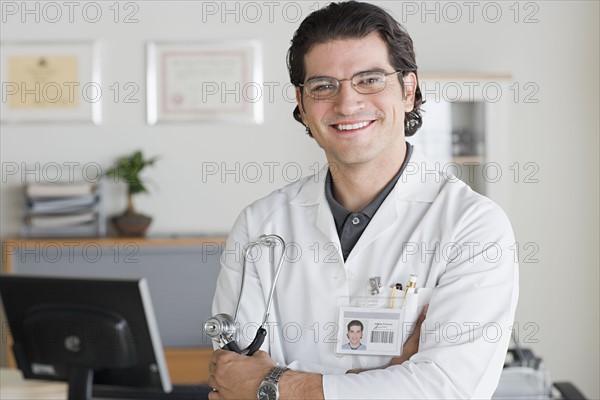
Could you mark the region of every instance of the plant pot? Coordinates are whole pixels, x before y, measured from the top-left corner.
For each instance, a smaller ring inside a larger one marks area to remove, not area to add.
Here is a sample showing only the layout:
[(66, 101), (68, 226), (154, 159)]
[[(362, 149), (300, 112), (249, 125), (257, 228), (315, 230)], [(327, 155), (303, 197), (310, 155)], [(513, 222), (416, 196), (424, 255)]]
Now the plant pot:
[(129, 214), (125, 214), (111, 218), (115, 227), (121, 236), (130, 237), (143, 237), (145, 233), (152, 221), (152, 218), (142, 214), (133, 213)]

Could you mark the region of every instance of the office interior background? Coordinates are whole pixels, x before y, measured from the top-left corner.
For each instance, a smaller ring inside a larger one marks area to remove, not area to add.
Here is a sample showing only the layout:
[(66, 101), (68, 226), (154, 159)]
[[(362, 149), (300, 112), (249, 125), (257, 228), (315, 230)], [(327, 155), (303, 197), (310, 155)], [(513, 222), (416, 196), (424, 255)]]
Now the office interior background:
[[(99, 51), (98, 65), (101, 79), (101, 123), (2, 123), (0, 139), (2, 169), (0, 230), (3, 241), (19, 236), (24, 212), (22, 189), (25, 178), (44, 180), (45, 167), (57, 164), (110, 166), (119, 157), (140, 149), (148, 156), (160, 156), (158, 162), (143, 173), (150, 181), (150, 194), (135, 197), (137, 209), (154, 217), (148, 235), (226, 234), (242, 207), (303, 175), (308, 175), (326, 163), (321, 150), (292, 117), (294, 103), (293, 90), (289, 88), (285, 57), (292, 35), (302, 18), (325, 2), (249, 2), (151, 1), (78, 3), (72, 9), (57, 1), (50, 9), (45, 2), (2, 2), (1, 40), (5, 43), (94, 41)], [(499, 164), (501, 177), (487, 185), (501, 185), (500, 203), (512, 222), (519, 248), (521, 293), (516, 319), (523, 343), (543, 359), (554, 380), (572, 380), (589, 398), (600, 398), (599, 380), (599, 199), (599, 5), (598, 1), (468, 2), (410, 2), (380, 1), (407, 29), (414, 40), (420, 74), (467, 77), (503, 77), (505, 89), (498, 99), (506, 104), (506, 119), (498, 137), (489, 139), (507, 149), (499, 159), (485, 160)], [(214, 42), (253, 39), (261, 45), (263, 89), (263, 120), (261, 124), (229, 121), (200, 121), (147, 124), (147, 42)], [(105, 198), (108, 215), (118, 214), (125, 206), (124, 186), (109, 183)], [(443, 94), (443, 89), (430, 88), (428, 97)], [(423, 125), (433, 124), (425, 113)]]

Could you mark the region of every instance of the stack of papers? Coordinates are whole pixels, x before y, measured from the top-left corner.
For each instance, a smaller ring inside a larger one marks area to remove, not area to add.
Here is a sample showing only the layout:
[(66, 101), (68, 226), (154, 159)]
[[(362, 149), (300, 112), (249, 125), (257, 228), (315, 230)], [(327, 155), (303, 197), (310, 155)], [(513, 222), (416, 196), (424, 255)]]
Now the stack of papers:
[(23, 236), (32, 237), (91, 237), (103, 235), (101, 220), (99, 211), (100, 195), (97, 185), (87, 182), (80, 183), (59, 183), (51, 184), (39, 183), (27, 184), (25, 188), (25, 194), (27, 211), (24, 219)]
[(93, 206), (97, 200), (97, 195), (92, 194), (74, 197), (38, 198), (29, 198), (30, 211), (34, 213), (60, 213), (77, 211), (83, 209)]
[(57, 228), (83, 224), (91, 223), (95, 220), (96, 216), (94, 212), (87, 212), (79, 214), (45, 215), (32, 215), (28, 217), (30, 226), (42, 228)]
[(59, 198), (90, 195), (95, 192), (95, 184), (85, 182), (83, 183), (71, 183), (67, 184), (63, 183), (49, 184), (39, 184), (41, 183), (29, 184), (26, 187), (26, 195), (30, 198)]

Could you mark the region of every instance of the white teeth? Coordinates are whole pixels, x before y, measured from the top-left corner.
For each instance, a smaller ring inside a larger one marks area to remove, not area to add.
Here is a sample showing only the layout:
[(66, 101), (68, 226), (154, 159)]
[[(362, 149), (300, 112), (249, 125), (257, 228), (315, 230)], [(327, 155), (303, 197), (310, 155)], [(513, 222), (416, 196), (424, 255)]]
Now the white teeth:
[(366, 121), (362, 122), (361, 122), (354, 124), (340, 124), (335, 127), (340, 130), (353, 130), (362, 128), (368, 125), (370, 123)]

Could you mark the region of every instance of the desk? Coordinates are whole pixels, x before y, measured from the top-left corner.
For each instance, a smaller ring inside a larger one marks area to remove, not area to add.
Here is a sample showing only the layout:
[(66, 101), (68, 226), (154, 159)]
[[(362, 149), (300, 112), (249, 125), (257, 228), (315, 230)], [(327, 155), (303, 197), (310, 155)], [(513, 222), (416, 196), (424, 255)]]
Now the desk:
[(0, 371), (0, 399), (5, 400), (65, 400), (67, 397), (67, 383), (31, 380), (26, 380), (22, 378), (22, 374), (19, 370), (2, 368)]
[[(58, 382), (35, 380), (29, 380), (23, 379), (21, 372), (15, 369), (8, 369), (2, 368), (0, 371), (0, 399), (5, 400), (67, 400), (68, 394), (67, 384), (62, 382)], [(188, 400), (206, 400), (211, 387), (205, 386), (194, 386), (189, 390), (176, 390), (183, 388), (177, 387), (173, 387), (173, 392), (166, 394), (158, 392), (153, 392), (150, 398), (163, 400), (167, 399)], [(141, 394), (133, 390), (133, 396), (125, 396), (129, 399), (141, 399), (146, 398), (146, 394)], [(98, 395), (109, 395), (106, 391), (102, 392), (100, 388), (93, 389), (98, 391)], [(101, 400), (110, 400), (106, 397), (102, 397)]]

